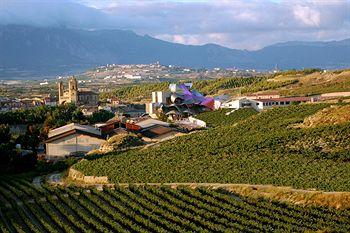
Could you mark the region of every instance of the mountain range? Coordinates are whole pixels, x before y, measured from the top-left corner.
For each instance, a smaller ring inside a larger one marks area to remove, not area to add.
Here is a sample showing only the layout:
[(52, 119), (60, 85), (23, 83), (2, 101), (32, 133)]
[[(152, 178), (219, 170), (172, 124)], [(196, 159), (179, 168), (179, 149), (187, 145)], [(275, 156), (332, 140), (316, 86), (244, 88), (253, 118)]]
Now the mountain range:
[(276, 44), (254, 51), (232, 49), (215, 44), (195, 45), (187, 45), (160, 40), (147, 35), (141, 36), (131, 31), (121, 30), (82, 30), (59, 27), (39, 27), (15, 25), (0, 25), (0, 79), (57, 75), (80, 71), (94, 66), (113, 63), (122, 64), (152, 63), (158, 61), (162, 64), (199, 68), (215, 68), (213, 67), (269, 70), (277, 66), (282, 69), (297, 69), (313, 67), (331, 69), (350, 67), (350, 39), (327, 42), (301, 42), (295, 41)]

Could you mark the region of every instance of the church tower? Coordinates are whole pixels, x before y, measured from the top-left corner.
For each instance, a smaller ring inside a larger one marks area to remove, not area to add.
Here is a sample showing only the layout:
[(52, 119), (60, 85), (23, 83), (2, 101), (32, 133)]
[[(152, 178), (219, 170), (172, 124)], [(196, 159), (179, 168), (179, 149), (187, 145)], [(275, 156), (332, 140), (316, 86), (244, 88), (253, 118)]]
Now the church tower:
[(61, 97), (62, 97), (64, 93), (63, 90), (63, 85), (62, 81), (59, 81), (58, 84), (58, 96)]
[(74, 77), (74, 76), (69, 80), (68, 91), (69, 89), (70, 102), (73, 103), (77, 103), (78, 101), (78, 90), (77, 81)]

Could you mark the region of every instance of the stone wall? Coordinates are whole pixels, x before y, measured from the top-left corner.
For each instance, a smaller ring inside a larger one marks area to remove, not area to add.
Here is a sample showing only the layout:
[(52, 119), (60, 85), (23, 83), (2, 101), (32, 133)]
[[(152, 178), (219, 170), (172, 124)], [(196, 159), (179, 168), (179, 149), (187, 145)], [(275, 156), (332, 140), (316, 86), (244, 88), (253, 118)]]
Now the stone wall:
[(108, 184), (108, 177), (106, 176), (86, 176), (82, 173), (72, 168), (69, 169), (68, 178), (74, 181), (76, 181), (88, 184)]

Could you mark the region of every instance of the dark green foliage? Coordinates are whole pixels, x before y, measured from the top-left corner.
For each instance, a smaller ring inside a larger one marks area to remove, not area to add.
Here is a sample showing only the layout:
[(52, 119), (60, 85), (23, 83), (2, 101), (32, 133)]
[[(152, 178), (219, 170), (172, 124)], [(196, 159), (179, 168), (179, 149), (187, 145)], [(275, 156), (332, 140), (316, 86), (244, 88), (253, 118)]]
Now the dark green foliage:
[[(263, 81), (267, 79), (266, 77), (254, 77), (242, 78), (239, 77), (235, 78), (221, 78), (210, 80), (205, 80), (197, 81), (193, 82), (193, 88), (204, 94), (208, 95), (212, 95), (217, 93), (222, 90), (232, 89), (247, 86), (254, 86)], [(112, 93), (105, 93), (100, 96), (103, 98), (112, 97), (116, 97), (122, 100), (133, 100), (138, 101), (151, 98), (151, 93), (154, 91), (167, 91), (169, 87), (170, 82), (164, 82), (160, 83), (146, 84), (122, 87), (117, 89)], [(266, 87), (268, 89), (271, 87)]]
[(0, 124), (0, 143), (6, 143), (10, 141), (11, 137), (9, 125), (4, 124)]
[(195, 117), (206, 122), (207, 126), (212, 127), (222, 126), (227, 125), (232, 125), (237, 123), (242, 120), (246, 119), (251, 116), (258, 113), (258, 112), (253, 109), (249, 108), (250, 109), (239, 109), (228, 115), (225, 114), (228, 113), (233, 110), (231, 109), (222, 109), (215, 111), (210, 111), (202, 113)]
[(307, 69), (298, 70), (294, 69), (282, 71), (276, 73), (275, 76), (282, 75), (306, 75), (311, 74), (316, 72), (320, 72), (323, 70), (316, 68), (305, 68)]
[(168, 82), (160, 82), (162, 83), (143, 84), (139, 85), (127, 86), (116, 89), (115, 92), (111, 93), (103, 93), (100, 95), (102, 99), (103, 98), (112, 97), (116, 97), (122, 100), (128, 100), (132, 99), (137, 100), (141, 100), (145, 98), (150, 98), (153, 91), (166, 91), (168, 88), (170, 83)]
[(0, 165), (4, 165), (8, 164), (11, 160), (11, 156), (12, 157), (14, 153), (13, 150), (14, 146), (13, 143), (10, 142), (11, 138), (10, 130), (9, 125), (1, 124), (0, 127)]
[(77, 160), (76, 158), (67, 158), (67, 159), (53, 163), (49, 163), (42, 161), (37, 161), (35, 169), (35, 172), (37, 172), (41, 174), (47, 174), (52, 172), (63, 171), (71, 166), (78, 161)]
[(168, 187), (132, 187), (128, 188), (118, 187), (114, 190), (108, 189), (101, 191), (70, 187), (36, 187), (29, 182), (17, 177), (2, 177), (0, 181), (0, 209), (3, 214), (0, 223), (1, 231), (66, 232), (310, 232), (324, 231), (345, 232), (350, 232), (349, 210), (339, 210), (323, 207), (305, 207), (261, 199), (248, 198), (223, 190), (179, 188), (174, 190)]
[[(272, 184), (300, 188), (315, 188), (323, 190), (350, 191), (350, 165), (348, 161), (350, 140), (350, 123), (313, 129), (302, 129), (292, 128), (291, 125), (302, 122), (307, 117), (328, 106), (327, 104), (312, 104), (277, 108), (252, 116), (237, 124), (218, 126), (212, 129), (176, 138), (161, 144), (157, 147), (152, 147), (142, 150), (119, 153), (91, 161), (83, 161), (73, 166), (87, 175), (106, 175), (115, 183), (123, 182), (129, 183), (140, 182), (190, 182)], [(323, 148), (324, 144), (316, 141), (323, 137), (327, 138), (327, 146)], [(246, 114), (244, 111), (236, 113)], [(298, 143), (298, 140), (307, 144)]]
[(19, 135), (16, 139), (15, 143), (17, 144), (21, 144), (21, 148), (36, 151), (37, 147), (39, 146), (40, 140), (40, 130), (39, 126), (35, 125), (29, 125), (28, 124), (26, 133), (23, 135)]
[(250, 77), (246, 78), (221, 78), (213, 80), (211, 80), (197, 81), (193, 83), (194, 88), (201, 92), (205, 94), (211, 94), (209, 95), (216, 94), (219, 90), (223, 90), (235, 88), (246, 86), (255, 85), (260, 82), (267, 79), (264, 77)]
[(79, 122), (81, 123), (86, 121), (85, 117), (79, 108), (78, 108), (73, 104), (64, 104), (66, 105), (61, 105), (54, 107), (41, 106), (30, 109), (22, 109), (13, 111), (1, 112), (0, 115), (0, 124), (8, 124), (12, 125), (17, 124), (44, 124), (45, 128), (54, 128), (59, 127), (68, 123), (75, 122)]
[(47, 113), (51, 111), (52, 111), (52, 107), (43, 106), (39, 106), (31, 109), (22, 109), (13, 111), (1, 112), (0, 113), (0, 124), (12, 124), (10, 125), (17, 124), (35, 124), (42, 123), (45, 121)]
[(249, 86), (245, 86), (241, 91), (242, 94), (249, 93), (253, 93), (261, 91), (269, 90), (278, 88), (286, 86), (297, 83), (299, 81), (297, 80), (278, 81), (266, 80), (262, 80), (262, 81)]
[(93, 113), (88, 119), (89, 123), (92, 124), (98, 123), (101, 122), (105, 122), (114, 117), (114, 114), (111, 112), (103, 109)]
[(79, 108), (74, 105), (76, 104), (63, 104), (65, 105), (60, 105), (52, 109), (47, 114), (47, 116), (44, 123), (43, 130), (42, 130), (44, 135), (46, 135), (50, 129), (60, 127), (67, 124), (72, 123), (86, 123), (86, 119), (85, 117)]

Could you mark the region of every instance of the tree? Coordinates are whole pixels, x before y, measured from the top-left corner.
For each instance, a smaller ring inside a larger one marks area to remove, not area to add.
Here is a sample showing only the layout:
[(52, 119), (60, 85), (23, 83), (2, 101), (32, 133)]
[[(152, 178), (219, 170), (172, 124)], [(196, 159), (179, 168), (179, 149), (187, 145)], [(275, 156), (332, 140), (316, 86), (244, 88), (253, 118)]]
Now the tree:
[(5, 124), (1, 124), (0, 127), (0, 143), (8, 143), (11, 139), (10, 129), (9, 125)]
[(103, 109), (93, 113), (89, 118), (88, 120), (90, 124), (94, 124), (100, 122), (105, 122), (110, 119), (114, 117), (114, 114), (111, 112)]

